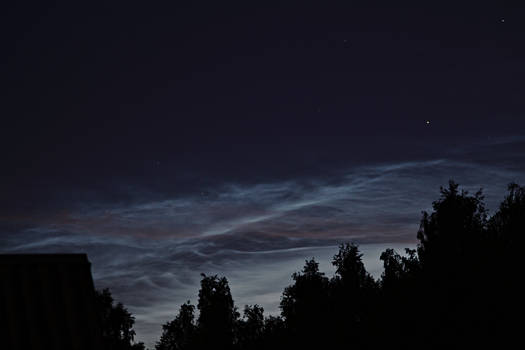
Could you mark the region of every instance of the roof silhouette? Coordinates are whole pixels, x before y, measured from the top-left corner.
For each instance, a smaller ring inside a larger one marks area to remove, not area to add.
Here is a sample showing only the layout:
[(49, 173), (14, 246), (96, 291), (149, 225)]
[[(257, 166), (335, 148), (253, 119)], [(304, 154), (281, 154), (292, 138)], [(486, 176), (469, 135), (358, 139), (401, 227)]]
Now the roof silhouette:
[(0, 254), (0, 337), (3, 348), (16, 350), (21, 349), (101, 349), (102, 345), (100, 327), (95, 305), (93, 281), (87, 254)]

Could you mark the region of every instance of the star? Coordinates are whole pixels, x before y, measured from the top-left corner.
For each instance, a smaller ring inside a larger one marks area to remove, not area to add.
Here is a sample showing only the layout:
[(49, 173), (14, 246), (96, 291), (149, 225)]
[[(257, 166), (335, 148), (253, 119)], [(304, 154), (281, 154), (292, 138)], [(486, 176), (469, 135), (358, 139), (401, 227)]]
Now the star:
[(502, 17), (500, 20), (501, 23), (504, 23), (505, 21), (504, 17), (503, 19)]
[(430, 125), (430, 121), (428, 119), (426, 122), (427, 125)]

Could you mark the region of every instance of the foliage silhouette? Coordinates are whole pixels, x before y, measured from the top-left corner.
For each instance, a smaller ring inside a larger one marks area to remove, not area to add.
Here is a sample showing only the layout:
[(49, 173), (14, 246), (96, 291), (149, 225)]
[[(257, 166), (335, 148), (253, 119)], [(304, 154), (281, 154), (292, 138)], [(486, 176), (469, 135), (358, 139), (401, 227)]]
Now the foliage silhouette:
[(181, 305), (178, 316), (173, 321), (165, 323), (162, 327), (162, 334), (159, 341), (155, 345), (155, 350), (187, 350), (195, 347), (195, 339), (196, 327), (194, 319), (195, 306), (188, 301), (187, 303)]
[(424, 211), (418, 236), (419, 241), (418, 251), (422, 272), (420, 284), (425, 313), (420, 315), (420, 326), (418, 332), (424, 342), (436, 347), (469, 346), (472, 338), (480, 338), (476, 334), (482, 328), (480, 321), (490, 322), (480, 311), (486, 298), (491, 296), (482, 295), (487, 276), (485, 268), (489, 262), (489, 254), (491, 250), (486, 241), (487, 215), (481, 190), (472, 195), (465, 191), (459, 191), (456, 183), (450, 181), (448, 188), (441, 188), (441, 197), (433, 203), (433, 211), (430, 215)]
[(144, 349), (144, 344), (140, 342), (138, 343), (133, 343), (135, 332), (133, 328), (135, 320), (131, 314), (120, 302), (114, 305), (114, 300), (108, 288), (101, 291), (96, 291), (95, 295), (97, 307), (101, 325), (103, 339), (106, 349), (111, 350), (125, 350), (132, 349), (137, 350)]
[(198, 346), (206, 348), (221, 349), (231, 349), (234, 341), (234, 325), (236, 324), (239, 314), (234, 305), (227, 279), (224, 277), (219, 278), (217, 275), (211, 276), (207, 276), (201, 273), (202, 279), (199, 294), (198, 306), (199, 312), (197, 334)]
[(263, 341), (265, 334), (265, 330), (264, 309), (256, 304), (252, 306), (246, 305), (244, 311), (244, 315), (243, 319), (239, 320), (236, 326), (236, 339), (237, 347), (241, 349), (259, 349), (263, 348)]
[[(336, 272), (331, 279), (320, 271), (318, 262), (313, 258), (306, 261), (302, 270), (292, 274), (292, 284), (284, 289), (280, 303), (281, 315), (265, 317), (263, 308), (257, 305), (245, 306), (242, 319), (237, 311), (226, 278), (202, 275), (201, 286), (198, 297), (199, 316), (195, 322), (195, 307), (188, 303), (182, 305), (176, 318), (164, 325), (162, 335), (156, 346), (156, 350), (217, 349), (311, 349), (344, 347), (363, 349), (414, 349), (471, 348), (480, 347), (507, 348), (520, 339), (521, 323), (514, 321), (523, 315), (523, 296), (525, 292), (519, 277), (524, 269), (522, 255), (525, 248), (525, 188), (515, 184), (509, 185), (507, 194), (496, 212), (490, 218), (485, 207), (481, 190), (472, 195), (450, 180), (448, 187), (440, 189), (440, 196), (432, 205), (432, 213), (423, 212), (417, 236), (419, 242), (416, 249), (406, 249), (402, 256), (392, 249), (386, 249), (380, 256), (385, 271), (377, 281), (366, 271), (358, 245), (351, 243), (341, 244), (332, 261)], [(130, 345), (134, 334), (132, 330), (133, 318), (119, 303), (115, 308), (108, 292), (99, 295), (105, 310), (105, 337), (113, 343)]]
[(316, 347), (319, 340), (327, 336), (327, 328), (329, 317), (329, 280), (323, 273), (319, 271), (319, 265), (313, 258), (310, 260), (306, 260), (303, 270), (292, 275), (294, 282), (295, 283), (285, 288), (280, 302), (281, 314), (286, 321), (286, 328), (295, 346), (306, 347)]
[(373, 328), (370, 323), (373, 322), (372, 316), (373, 312), (372, 308), (376, 302), (378, 289), (378, 285), (371, 275), (367, 272), (362, 261), (362, 256), (356, 244), (345, 243), (340, 245), (338, 253), (333, 258), (332, 263), (336, 268), (335, 275), (331, 281), (331, 298), (332, 310), (331, 314), (333, 321), (331, 327), (334, 334), (333, 339), (338, 343), (343, 342), (345, 338), (351, 337), (353, 344), (362, 348), (366, 348), (368, 344), (368, 329)]

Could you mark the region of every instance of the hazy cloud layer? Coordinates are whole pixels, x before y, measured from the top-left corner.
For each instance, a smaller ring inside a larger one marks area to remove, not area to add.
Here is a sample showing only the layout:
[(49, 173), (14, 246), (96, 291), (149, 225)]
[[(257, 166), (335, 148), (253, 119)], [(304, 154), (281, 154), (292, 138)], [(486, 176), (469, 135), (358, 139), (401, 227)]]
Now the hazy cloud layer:
[(501, 199), (507, 184), (512, 181), (524, 183), (525, 171), (522, 139), (493, 140), (475, 149), (459, 151), (447, 159), (374, 165), (349, 169), (337, 178), (302, 179), (251, 185), (225, 184), (193, 195), (159, 200), (154, 197), (119, 204), (100, 202), (87, 203), (82, 209), (28, 217), (1, 217), (2, 242), (1, 253), (50, 252), (84, 252), (89, 255), (97, 288), (110, 287), (117, 299), (121, 301), (136, 315), (138, 339), (151, 345), (160, 333), (160, 325), (173, 318), (180, 304), (189, 299), (195, 302), (201, 273), (226, 275), (229, 279), (237, 305), (259, 303), (272, 313), (277, 313), (280, 294), (285, 286), (290, 283), (290, 274), (301, 268), (305, 258), (316, 256), (324, 270), (331, 273), (330, 260), (342, 241), (355, 241), (361, 244), (367, 268), (377, 277), (381, 271), (378, 256), (386, 247), (414, 246), (421, 210), (428, 210), (439, 195), (438, 188), (452, 178), (472, 192), (483, 186), (489, 208), (494, 210)]

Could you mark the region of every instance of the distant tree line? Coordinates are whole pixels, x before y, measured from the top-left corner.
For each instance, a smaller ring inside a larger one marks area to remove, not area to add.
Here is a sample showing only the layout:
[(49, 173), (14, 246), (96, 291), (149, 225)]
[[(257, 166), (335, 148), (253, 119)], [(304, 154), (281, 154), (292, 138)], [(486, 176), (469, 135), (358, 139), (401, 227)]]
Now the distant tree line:
[[(419, 242), (416, 250), (408, 249), (401, 255), (392, 249), (387, 249), (380, 255), (385, 270), (377, 281), (366, 271), (358, 246), (350, 243), (342, 244), (332, 260), (335, 270), (334, 276), (329, 278), (319, 270), (319, 265), (313, 258), (306, 261), (302, 270), (292, 275), (293, 283), (284, 289), (280, 303), (281, 316), (264, 316), (264, 309), (257, 305), (246, 305), (241, 316), (233, 301), (227, 279), (216, 275), (208, 276), (203, 274), (196, 307), (188, 302), (182, 305), (174, 319), (162, 326), (162, 334), (155, 346), (155, 350), (182, 350), (213, 349), (228, 350), (353, 348), (358, 349), (433, 349), (485, 347), (506, 348), (523, 342), (521, 338), (524, 290), (522, 285), (525, 229), (525, 188), (514, 184), (509, 185), (507, 194), (496, 213), (489, 218), (483, 200), (481, 190), (472, 195), (465, 191), (459, 191), (456, 183), (450, 181), (449, 186), (440, 190), (441, 195), (433, 204), (432, 213), (423, 212), (417, 238)], [(132, 335), (129, 313), (124, 319), (128, 319), (117, 328), (108, 315), (105, 336), (118, 349), (129, 349), (118, 344), (143, 348), (142, 344), (131, 345)], [(108, 297), (102, 292), (101, 300)]]

